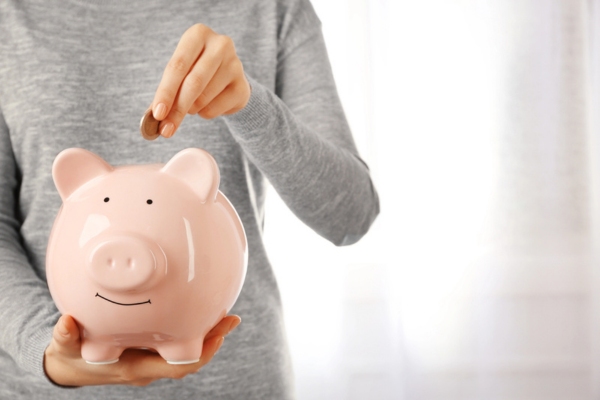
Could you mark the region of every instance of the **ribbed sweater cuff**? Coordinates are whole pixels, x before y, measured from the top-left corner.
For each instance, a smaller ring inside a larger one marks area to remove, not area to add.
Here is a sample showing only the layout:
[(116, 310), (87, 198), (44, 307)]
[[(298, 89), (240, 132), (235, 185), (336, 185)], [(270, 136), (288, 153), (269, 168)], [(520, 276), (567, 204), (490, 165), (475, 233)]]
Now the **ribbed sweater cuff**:
[(251, 89), (251, 94), (247, 105), (241, 110), (234, 114), (224, 116), (224, 120), (234, 135), (242, 139), (247, 139), (256, 132), (266, 130), (271, 122), (268, 112), (272, 111), (269, 100), (269, 98), (272, 94), (264, 86), (247, 76)]
[(28, 343), (22, 354), (22, 364), (25, 369), (40, 378), (48, 379), (44, 371), (43, 361), (44, 359), (44, 353), (51, 340), (53, 332), (53, 327), (45, 327), (38, 330), (29, 338)]

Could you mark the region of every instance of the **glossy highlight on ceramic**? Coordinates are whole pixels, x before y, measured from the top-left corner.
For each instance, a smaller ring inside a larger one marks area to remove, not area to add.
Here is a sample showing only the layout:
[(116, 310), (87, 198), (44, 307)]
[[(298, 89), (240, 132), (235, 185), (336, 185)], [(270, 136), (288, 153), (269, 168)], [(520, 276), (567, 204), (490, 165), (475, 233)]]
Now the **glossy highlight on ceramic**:
[(53, 167), (53, 178), (63, 202), (53, 226), (48, 245), (46, 264), (48, 284), (53, 298), (60, 312), (74, 317), (82, 332), (82, 356), (88, 363), (103, 364), (116, 362), (124, 349), (134, 347), (154, 349), (169, 363), (177, 364), (197, 362), (201, 354), (204, 336), (232, 307), (240, 293), (247, 269), (247, 243), (242, 224), (233, 206), (219, 190), (219, 171), (216, 162), (206, 151), (199, 149), (186, 149), (177, 154), (166, 164), (138, 165), (113, 167), (97, 155), (86, 150), (73, 148), (63, 151), (56, 157)]

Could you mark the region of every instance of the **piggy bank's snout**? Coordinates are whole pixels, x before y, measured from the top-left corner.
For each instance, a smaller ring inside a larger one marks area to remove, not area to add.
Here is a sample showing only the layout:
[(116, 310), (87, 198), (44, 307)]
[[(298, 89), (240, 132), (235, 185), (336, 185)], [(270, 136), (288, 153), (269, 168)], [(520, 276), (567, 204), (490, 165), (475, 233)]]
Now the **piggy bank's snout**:
[(88, 261), (88, 269), (93, 280), (106, 289), (113, 291), (131, 291), (148, 289), (150, 284), (155, 284), (164, 263), (164, 255), (159, 247), (150, 241), (135, 237), (127, 236), (120, 236), (101, 241), (92, 247)]

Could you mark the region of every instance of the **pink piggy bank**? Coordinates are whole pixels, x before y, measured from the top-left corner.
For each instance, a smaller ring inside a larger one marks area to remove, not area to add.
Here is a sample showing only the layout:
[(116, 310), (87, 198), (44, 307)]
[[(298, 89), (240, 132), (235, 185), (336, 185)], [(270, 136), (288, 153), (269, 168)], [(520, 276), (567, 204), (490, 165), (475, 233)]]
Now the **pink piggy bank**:
[(82, 356), (88, 363), (103, 364), (117, 362), (124, 349), (133, 347), (153, 349), (172, 365), (197, 362), (201, 356), (204, 336), (229, 312), (240, 293), (247, 269), (247, 241), (242, 224), (233, 206), (219, 190), (219, 170), (213, 157), (201, 149), (185, 149), (164, 164), (113, 167), (97, 155), (82, 149), (67, 149), (58, 155), (53, 164), (53, 177), (63, 203), (53, 226), (48, 245), (46, 264), (49, 289), (59, 310), (74, 317), (82, 333)]

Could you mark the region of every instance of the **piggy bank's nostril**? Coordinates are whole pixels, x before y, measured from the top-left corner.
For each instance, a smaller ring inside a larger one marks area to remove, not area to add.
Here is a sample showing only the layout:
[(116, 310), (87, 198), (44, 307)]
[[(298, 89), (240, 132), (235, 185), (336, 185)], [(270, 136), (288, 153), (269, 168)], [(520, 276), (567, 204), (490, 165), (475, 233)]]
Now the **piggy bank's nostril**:
[(153, 249), (152, 242), (129, 236), (118, 236), (96, 244), (91, 250), (88, 263), (88, 270), (93, 278), (98, 284), (106, 289), (118, 291), (137, 290), (143, 287), (150, 282), (160, 264), (156, 264), (159, 259), (155, 253), (159, 254), (160, 248)]

